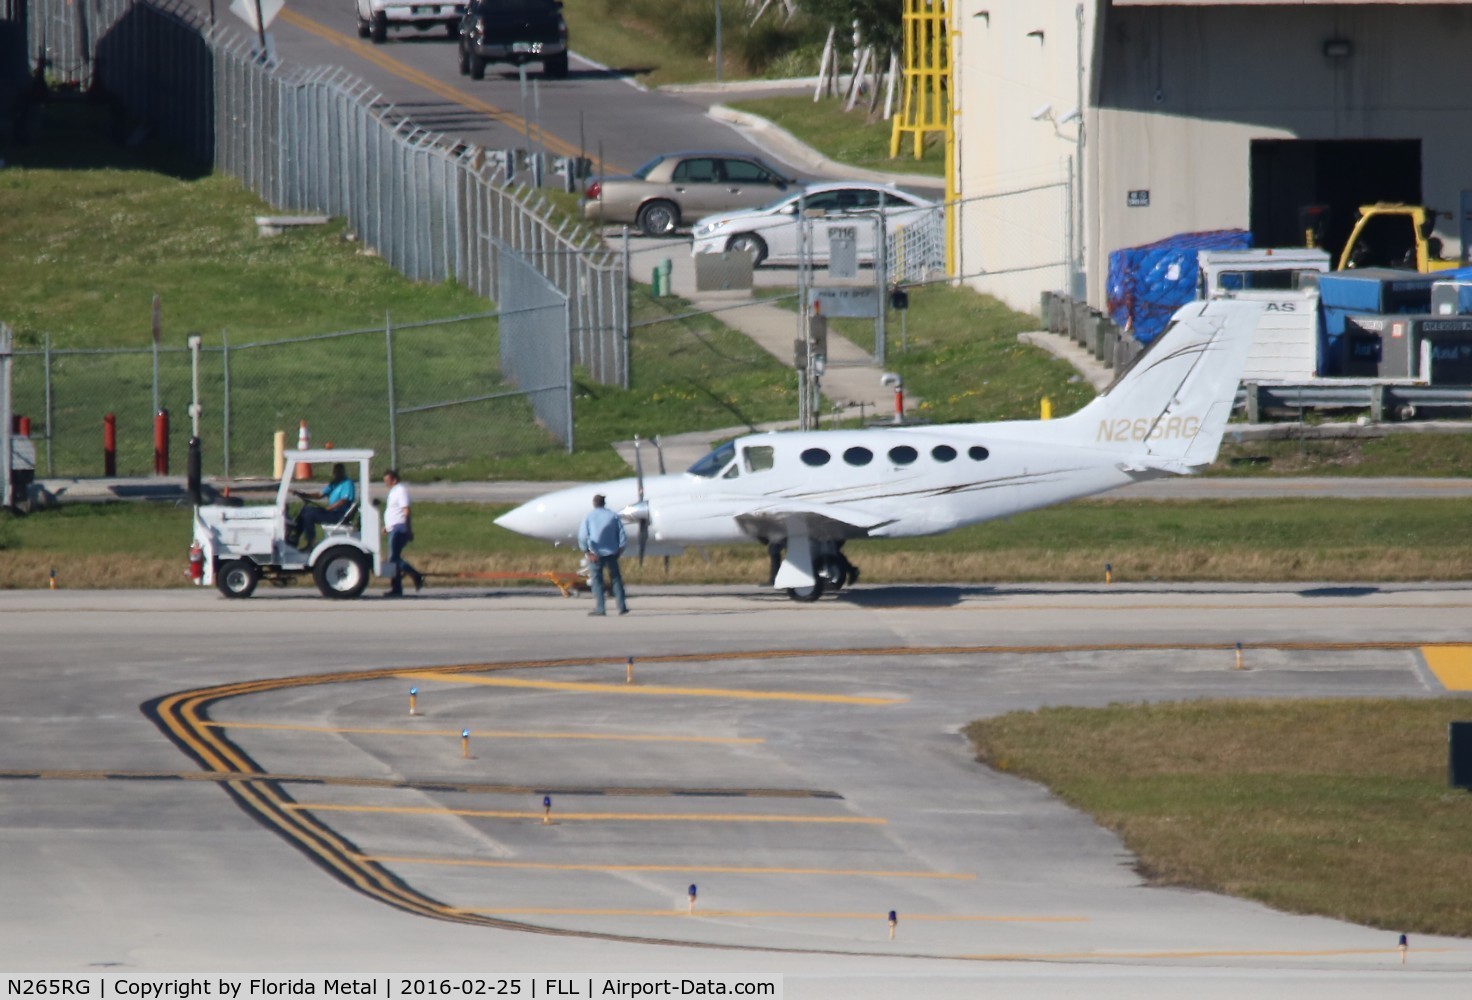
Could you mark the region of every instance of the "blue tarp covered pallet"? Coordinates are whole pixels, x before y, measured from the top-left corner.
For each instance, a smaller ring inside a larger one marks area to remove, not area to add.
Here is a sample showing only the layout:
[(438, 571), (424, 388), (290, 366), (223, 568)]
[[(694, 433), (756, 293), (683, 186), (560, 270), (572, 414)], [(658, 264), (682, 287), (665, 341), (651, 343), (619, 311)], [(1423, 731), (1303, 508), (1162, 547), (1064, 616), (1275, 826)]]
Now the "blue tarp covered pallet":
[(1137, 341), (1148, 344), (1161, 333), (1176, 310), (1197, 298), (1198, 263), (1196, 254), (1201, 250), (1238, 250), (1251, 248), (1251, 236), (1247, 231), (1234, 229), (1180, 234), (1143, 246), (1110, 252), (1106, 293), (1109, 316), (1119, 328), (1130, 330)]

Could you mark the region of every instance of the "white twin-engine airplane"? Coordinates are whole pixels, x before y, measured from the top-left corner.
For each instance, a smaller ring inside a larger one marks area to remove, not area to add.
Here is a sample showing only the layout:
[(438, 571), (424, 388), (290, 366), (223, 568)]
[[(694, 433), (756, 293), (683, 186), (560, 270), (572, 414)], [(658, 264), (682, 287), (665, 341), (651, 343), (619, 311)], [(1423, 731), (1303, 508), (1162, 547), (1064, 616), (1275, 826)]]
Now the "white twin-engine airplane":
[(1215, 299), (1178, 309), (1168, 330), (1102, 394), (1078, 412), (1061, 419), (754, 434), (722, 445), (682, 473), (644, 477), (639, 459), (635, 477), (573, 487), (543, 495), (499, 517), (497, 524), (521, 534), (572, 547), (595, 492), (636, 531), (638, 556), (679, 554), (684, 548), (749, 541), (785, 546), (785, 556), (772, 584), (797, 600), (814, 600), (826, 589), (838, 589), (856, 575), (840, 551), (847, 539), (925, 536), (1094, 494), (1163, 475), (1193, 473), (1215, 460), (1263, 305)]

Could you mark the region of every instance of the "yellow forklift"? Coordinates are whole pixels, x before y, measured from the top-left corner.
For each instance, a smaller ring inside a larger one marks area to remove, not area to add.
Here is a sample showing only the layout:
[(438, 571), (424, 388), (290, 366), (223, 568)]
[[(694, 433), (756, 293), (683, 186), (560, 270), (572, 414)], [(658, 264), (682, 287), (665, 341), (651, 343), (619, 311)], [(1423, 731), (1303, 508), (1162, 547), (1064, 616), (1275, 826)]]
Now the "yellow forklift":
[[(1424, 273), (1461, 267), (1460, 260), (1442, 258), (1442, 241), (1432, 233), (1438, 218), (1451, 220), (1451, 214), (1416, 205), (1383, 202), (1359, 207), (1360, 215), (1345, 244), (1336, 266), (1340, 270), (1380, 267), (1413, 270)], [(1309, 246), (1313, 245), (1314, 231), (1308, 230)]]

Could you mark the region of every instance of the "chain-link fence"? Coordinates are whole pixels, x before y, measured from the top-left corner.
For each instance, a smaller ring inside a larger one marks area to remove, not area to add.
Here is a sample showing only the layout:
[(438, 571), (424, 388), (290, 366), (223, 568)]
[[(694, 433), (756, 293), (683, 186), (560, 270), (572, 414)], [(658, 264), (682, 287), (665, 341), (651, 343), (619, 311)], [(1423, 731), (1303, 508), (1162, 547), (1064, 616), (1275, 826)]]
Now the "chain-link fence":
[(1067, 180), (1004, 190), (965, 198), (952, 205), (957, 235), (956, 275), (975, 289), (1011, 303), (1036, 303), (1042, 290), (1071, 288), (1075, 264), (1072, 246), (1074, 239), (1071, 186)]
[[(307, 422), (312, 443), (375, 449), (388, 461), (412, 470), (562, 451), (571, 432), (566, 400), (570, 398), (565, 373), (554, 386), (527, 385), (538, 373), (523, 373), (514, 385), (502, 374), (500, 341), (507, 326), (528, 326), (531, 318), (545, 334), (545, 310), (529, 310), (523, 302), (518, 321), (490, 313), (396, 326), (390, 316), (383, 327), (342, 331), (280, 341), (236, 342), (226, 333), (202, 339), (198, 359), (198, 394), (205, 472), (236, 478), (271, 474), (274, 433), (283, 430), (294, 448), (301, 421)], [(14, 410), (32, 418), (39, 473), (50, 476), (96, 476), (104, 473), (103, 423), (108, 413), (116, 420), (116, 473), (145, 476), (154, 470), (154, 422), (157, 408), (169, 411), (174, 472), (181, 471), (185, 444), (192, 431), (188, 408), (194, 400), (195, 358), (189, 348), (21, 351), (15, 351)], [(555, 421), (540, 414), (552, 399), (563, 416)]]
[(27, 59), (46, 61), (52, 81), (88, 87), (96, 83), (130, 112), (193, 155), (237, 177), (274, 206), (339, 216), (390, 264), (414, 280), (456, 280), (491, 299), (496, 295), (501, 261), (508, 254), (524, 259), (566, 298), (573, 359), (596, 381), (628, 386), (624, 275), (618, 258), (569, 221), (551, 223), (551, 206), (534, 190), (506, 183), (504, 172), (485, 151), (419, 127), (358, 78), (337, 67), (290, 68), (261, 53), (255, 40), (206, 23), (201, 13), (175, 0), (30, 0)]

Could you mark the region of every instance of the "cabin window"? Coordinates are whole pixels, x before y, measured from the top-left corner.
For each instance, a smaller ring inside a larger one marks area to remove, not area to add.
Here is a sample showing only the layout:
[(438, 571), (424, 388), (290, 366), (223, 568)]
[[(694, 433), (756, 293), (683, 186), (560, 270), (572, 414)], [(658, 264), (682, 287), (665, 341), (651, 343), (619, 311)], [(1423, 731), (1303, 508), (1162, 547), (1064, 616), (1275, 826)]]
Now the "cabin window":
[(989, 456), (989, 452), (987, 448), (980, 446), (971, 446), (968, 450), (968, 456), (975, 461), (985, 461)]
[(867, 448), (860, 446), (855, 446), (845, 450), (843, 454), (844, 461), (848, 464), (854, 466), (861, 466), (869, 464), (873, 458), (873, 453)]
[(753, 473), (772, 469), (774, 464), (774, 450), (772, 446), (763, 445), (747, 447), (742, 449), (747, 473)]
[(804, 450), (800, 456), (802, 462), (807, 465), (813, 467), (820, 467), (825, 465), (830, 461), (831, 457), (827, 450), (820, 448), (810, 448)]
[(739, 466), (733, 462), (721, 477), (723, 479), (734, 479), (739, 477)]
[(914, 448), (907, 445), (902, 445), (890, 449), (888, 453), (888, 457), (894, 464), (902, 466), (909, 465), (916, 461), (918, 453)]
[(701, 458), (687, 470), (689, 474), (705, 478), (716, 478), (735, 457), (735, 444), (728, 442)]
[(932, 458), (938, 462), (944, 463), (952, 461), (957, 457), (957, 451), (951, 446), (942, 444), (934, 447), (931, 451)]

